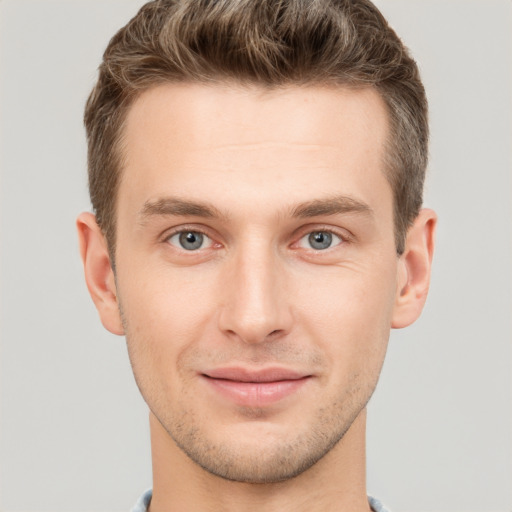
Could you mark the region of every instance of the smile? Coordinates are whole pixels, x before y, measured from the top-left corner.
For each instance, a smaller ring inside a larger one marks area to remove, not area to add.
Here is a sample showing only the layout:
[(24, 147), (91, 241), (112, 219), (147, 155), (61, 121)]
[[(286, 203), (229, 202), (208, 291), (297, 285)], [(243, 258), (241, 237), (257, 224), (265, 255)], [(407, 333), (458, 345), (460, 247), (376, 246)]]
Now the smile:
[(209, 371), (201, 375), (205, 382), (215, 393), (239, 406), (252, 407), (263, 407), (277, 402), (294, 394), (308, 382), (312, 376), (298, 373), (293, 371), (277, 368), (269, 368), (262, 370), (252, 371), (241, 368), (222, 368)]

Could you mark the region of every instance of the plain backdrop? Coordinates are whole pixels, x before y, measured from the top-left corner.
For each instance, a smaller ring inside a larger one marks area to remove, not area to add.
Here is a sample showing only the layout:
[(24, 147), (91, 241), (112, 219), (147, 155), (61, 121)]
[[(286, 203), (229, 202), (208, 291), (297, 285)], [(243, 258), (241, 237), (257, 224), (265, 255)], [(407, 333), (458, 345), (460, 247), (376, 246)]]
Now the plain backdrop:
[[(76, 214), (90, 208), (86, 188), (85, 140), (82, 125), (83, 106), (107, 41), (144, 3), (139, 0), (0, 0), (0, 232), (1, 248), (0, 271), (0, 509), (4, 512), (126, 512), (151, 481), (147, 411), (133, 380), (123, 341), (102, 329), (83, 281), (74, 225)], [(512, 249), (512, 151), (512, 2), (505, 0), (380, 0), (379, 5), (420, 64), (430, 103), (432, 139), (426, 205), (438, 211), (440, 222), (431, 293), (422, 318), (410, 328), (392, 333), (388, 356), (378, 389), (369, 406), (368, 449), (368, 489), (396, 512), (512, 512)]]

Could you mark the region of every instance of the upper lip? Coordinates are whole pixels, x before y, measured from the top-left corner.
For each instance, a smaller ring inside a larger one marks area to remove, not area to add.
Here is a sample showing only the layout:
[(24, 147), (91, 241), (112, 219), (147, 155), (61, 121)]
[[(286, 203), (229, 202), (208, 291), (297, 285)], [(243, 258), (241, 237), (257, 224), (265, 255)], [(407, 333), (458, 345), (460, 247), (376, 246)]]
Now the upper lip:
[(254, 369), (239, 367), (225, 367), (223, 368), (217, 368), (205, 371), (203, 375), (210, 378), (228, 380), (240, 382), (247, 382), (258, 383), (273, 382), (289, 380), (296, 380), (311, 376), (308, 374), (285, 368), (277, 367), (270, 367)]

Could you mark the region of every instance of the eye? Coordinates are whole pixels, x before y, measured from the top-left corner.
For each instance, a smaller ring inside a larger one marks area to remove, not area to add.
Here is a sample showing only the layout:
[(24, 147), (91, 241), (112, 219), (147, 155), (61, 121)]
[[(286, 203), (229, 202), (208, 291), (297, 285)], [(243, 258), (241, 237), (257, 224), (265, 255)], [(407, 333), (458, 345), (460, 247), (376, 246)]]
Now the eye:
[(172, 245), (179, 248), (188, 251), (194, 251), (207, 248), (212, 245), (212, 240), (206, 235), (200, 232), (196, 231), (182, 231), (174, 234), (168, 238), (168, 242)]
[(301, 238), (299, 242), (299, 246), (308, 249), (312, 249), (320, 251), (325, 250), (333, 246), (338, 245), (343, 242), (342, 238), (335, 234), (331, 232), (327, 231), (314, 231)]

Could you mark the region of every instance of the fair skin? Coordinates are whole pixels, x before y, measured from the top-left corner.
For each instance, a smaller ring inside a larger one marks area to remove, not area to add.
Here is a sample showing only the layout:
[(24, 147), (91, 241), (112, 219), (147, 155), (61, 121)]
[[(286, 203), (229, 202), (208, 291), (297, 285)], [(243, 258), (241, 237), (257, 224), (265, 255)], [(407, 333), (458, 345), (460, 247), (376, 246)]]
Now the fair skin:
[(154, 488), (151, 512), (178, 511), (369, 511), (365, 486), (365, 436), (366, 404), (375, 387), (385, 355), (390, 329), (407, 326), (419, 316), (428, 290), (436, 217), (432, 211), (423, 209), (408, 233), (405, 252), (397, 257), (394, 235), (392, 191), (383, 171), (384, 146), (388, 130), (386, 109), (379, 95), (371, 89), (313, 87), (267, 90), (257, 87), (164, 84), (143, 93), (130, 109), (125, 127), (124, 166), (117, 199), (117, 240), (115, 276), (103, 236), (92, 214), (83, 213), (77, 221), (87, 284), (104, 326), (113, 333), (125, 336), (136, 381), (150, 409)]

